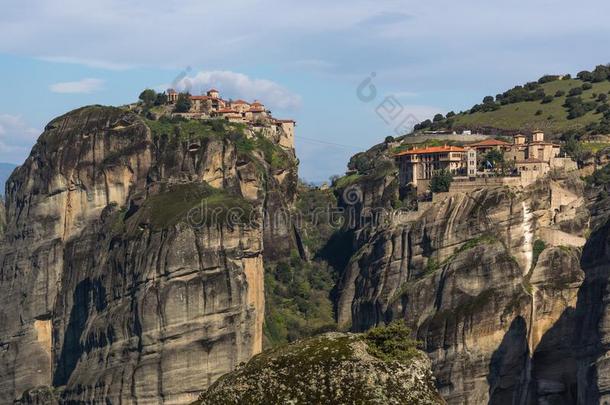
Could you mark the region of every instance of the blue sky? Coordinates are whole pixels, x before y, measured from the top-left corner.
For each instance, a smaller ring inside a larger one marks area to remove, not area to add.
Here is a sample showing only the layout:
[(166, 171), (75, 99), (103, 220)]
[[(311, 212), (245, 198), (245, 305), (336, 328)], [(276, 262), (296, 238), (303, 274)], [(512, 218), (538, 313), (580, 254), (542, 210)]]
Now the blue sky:
[[(271, 0), (185, 1), (136, 0), (82, 1), (71, 0), (12, 2), (0, 0), (0, 82), (4, 95), (0, 100), (0, 162), (22, 163), (46, 122), (65, 111), (87, 104), (121, 105), (134, 101), (143, 87), (163, 88), (185, 72), (196, 90), (216, 86), (228, 97), (257, 98), (269, 105), (276, 117), (297, 119), (296, 143), (303, 179), (319, 182), (344, 171), (349, 156), (382, 140), (415, 119), (424, 120), (437, 112), (458, 111), (510, 87), (550, 73), (573, 73), (609, 62), (610, 2), (597, 0), (581, 4), (564, 1), (449, 1), (345, 0), (300, 2)], [(368, 97), (373, 86), (376, 97)]]

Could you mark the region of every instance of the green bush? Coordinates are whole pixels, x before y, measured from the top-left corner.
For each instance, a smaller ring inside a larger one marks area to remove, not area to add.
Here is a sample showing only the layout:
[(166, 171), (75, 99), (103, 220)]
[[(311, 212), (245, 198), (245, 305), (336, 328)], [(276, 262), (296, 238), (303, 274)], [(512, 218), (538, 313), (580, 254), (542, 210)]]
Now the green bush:
[(434, 173), (431, 179), (429, 188), (431, 192), (436, 193), (445, 192), (449, 191), (450, 186), (453, 179), (452, 175), (448, 170), (443, 169)]
[(405, 325), (404, 321), (396, 321), (386, 326), (380, 326), (370, 329), (364, 336), (364, 340), (368, 345), (370, 354), (387, 362), (392, 361), (408, 361), (419, 355), (418, 346), (418, 342), (412, 338), (412, 331)]

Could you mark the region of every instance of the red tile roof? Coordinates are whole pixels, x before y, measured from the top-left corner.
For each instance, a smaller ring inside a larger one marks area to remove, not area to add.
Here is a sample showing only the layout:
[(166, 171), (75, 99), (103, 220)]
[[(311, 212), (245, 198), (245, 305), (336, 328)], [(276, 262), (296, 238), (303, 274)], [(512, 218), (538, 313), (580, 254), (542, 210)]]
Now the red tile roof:
[(232, 109), (228, 108), (224, 108), (216, 110), (218, 111), (216, 112), (220, 113), (238, 113), (238, 112)]
[(483, 147), (502, 146), (511, 146), (511, 144), (500, 140), (494, 139), (487, 139), (470, 145), (468, 146), (475, 147)]
[(398, 153), (395, 156), (411, 155), (422, 154), (440, 153), (451, 152), (465, 152), (465, 148), (454, 146), (437, 146), (435, 147), (428, 147), (420, 149), (416, 148)]
[(209, 90), (208, 89), (208, 93), (213, 92), (217, 92), (218, 94), (219, 91), (213, 88)]
[(191, 96), (190, 99), (193, 100), (207, 100), (210, 98), (207, 96)]
[(240, 100), (233, 101), (232, 104), (243, 104), (250, 105), (249, 103), (243, 100), (239, 99)]

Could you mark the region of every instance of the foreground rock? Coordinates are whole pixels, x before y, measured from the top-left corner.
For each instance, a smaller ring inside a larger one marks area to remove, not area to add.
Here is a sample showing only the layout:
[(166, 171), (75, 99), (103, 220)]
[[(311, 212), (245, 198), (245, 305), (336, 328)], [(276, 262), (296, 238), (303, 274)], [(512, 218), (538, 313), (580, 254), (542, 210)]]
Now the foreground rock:
[(445, 404), (435, 389), (429, 361), (423, 353), (415, 352), (407, 358), (397, 359), (382, 358), (374, 349), (372, 343), (362, 335), (333, 333), (301, 341), (269, 351), (257, 356), (231, 373), (224, 376), (201, 395), (198, 403), (202, 405), (233, 404), (334, 404)]

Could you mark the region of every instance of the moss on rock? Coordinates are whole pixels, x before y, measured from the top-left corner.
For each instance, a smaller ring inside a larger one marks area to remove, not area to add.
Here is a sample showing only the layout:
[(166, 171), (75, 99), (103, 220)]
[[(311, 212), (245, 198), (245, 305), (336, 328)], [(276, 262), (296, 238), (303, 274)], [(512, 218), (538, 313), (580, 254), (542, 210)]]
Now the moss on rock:
[[(383, 358), (377, 357), (378, 347), (388, 348), (376, 339), (374, 345), (365, 335), (334, 333), (330, 333), (300, 341), (265, 352), (255, 357), (235, 371), (222, 377), (202, 394), (197, 403), (203, 405), (216, 404), (376, 404), (443, 404), (444, 402), (434, 388), (434, 380), (427, 357), (418, 351), (407, 357), (399, 356), (388, 358), (385, 352)], [(383, 333), (376, 333), (377, 338), (382, 338)]]

